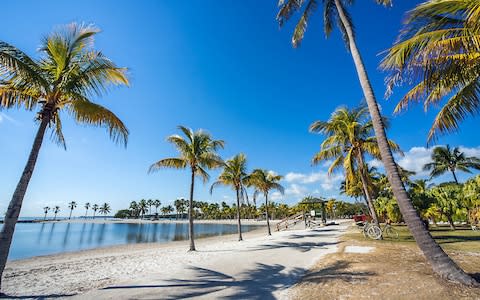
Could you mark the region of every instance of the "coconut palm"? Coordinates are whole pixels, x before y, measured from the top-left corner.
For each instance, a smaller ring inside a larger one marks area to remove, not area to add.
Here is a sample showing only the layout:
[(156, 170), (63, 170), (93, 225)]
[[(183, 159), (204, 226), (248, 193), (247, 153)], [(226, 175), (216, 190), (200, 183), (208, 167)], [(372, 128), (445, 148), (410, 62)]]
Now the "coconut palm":
[(94, 220), (97, 210), (99, 210), (99, 205), (95, 204), (93, 204), (92, 209), (94, 213), (93, 214), (93, 218)]
[(479, 40), (480, 28), (480, 8), (478, 1), (466, 0), (449, 0), (447, 1), (426, 1), (408, 13), (401, 34), (382, 62), (382, 67), (390, 72), (387, 80), (389, 88), (387, 94), (391, 94), (393, 86), (400, 85), (407, 85), (410, 90), (402, 98), (395, 109), (396, 113), (406, 110), (413, 103), (423, 102), (425, 109), (432, 106), (436, 107), (444, 103), (437, 115), (428, 134), (428, 141), (435, 139), (438, 135), (459, 130), (459, 123), (469, 116), (477, 115), (480, 108), (480, 62), (478, 58), (480, 54)]
[[(414, 207), (404, 186), (389, 145), (379, 107), (356, 41), (351, 17), (346, 10), (346, 5), (354, 4), (354, 1), (344, 0), (323, 0), (323, 15), (325, 32), (328, 37), (336, 24), (342, 32), (346, 44), (352, 56), (363, 93), (369, 109), (382, 160), (401, 212), (408, 227), (421, 250), (437, 274), (452, 281), (472, 285), (478, 284), (475, 280), (464, 272), (455, 264), (435, 241), (423, 225), (422, 221)], [(295, 28), (292, 39), (293, 46), (297, 47), (303, 39), (310, 17), (317, 7), (318, 0), (279, 0), (280, 9), (277, 16), (278, 21), (281, 26), (287, 21), (298, 11), (303, 11), (299, 21)], [(392, 0), (376, 0), (376, 2), (387, 6), (391, 4)]]
[(54, 211), (54, 219), (52, 220), (56, 220), (56, 217), (59, 211), (60, 211), (60, 207), (59, 206), (55, 206)]
[(39, 59), (32, 58), (17, 48), (0, 40), (0, 108), (18, 108), (22, 107), (28, 110), (38, 110), (36, 118), (39, 125), (28, 160), (11, 200), (0, 236), (0, 279), (3, 272), (7, 259), (15, 227), (26, 191), (35, 167), (38, 156), (47, 128), (51, 128), (53, 136), (58, 144), (65, 146), (65, 140), (62, 132), (61, 113), (66, 111), (79, 123), (103, 127), (107, 128), (111, 137), (115, 141), (127, 142), (128, 130), (119, 118), (106, 108), (92, 101), (92, 97), (101, 97), (109, 85), (129, 84), (124, 69), (119, 68), (100, 52), (93, 49), (93, 37), (100, 31), (90, 26), (71, 24), (45, 38), (40, 48), (41, 55)]
[(85, 218), (87, 218), (88, 211), (90, 207), (91, 206), (89, 202), (87, 202), (87, 204), (86, 202), (84, 206), (86, 210)]
[[(317, 164), (323, 161), (334, 160), (327, 171), (330, 176), (337, 168), (344, 168), (346, 186), (347, 190), (358, 182), (357, 177), (359, 177), (362, 184), (363, 191), (372, 217), (374, 222), (378, 225), (378, 218), (374, 206), (371, 190), (372, 185), (369, 173), (368, 167), (365, 161), (365, 154), (368, 154), (377, 159), (381, 159), (378, 143), (373, 131), (373, 125), (369, 117), (368, 109), (364, 104), (356, 108), (350, 109), (344, 107), (340, 107), (335, 110), (328, 121), (316, 121), (310, 127), (311, 132), (324, 134), (327, 138), (322, 142), (320, 151), (313, 157), (312, 164)], [(390, 139), (388, 142), (391, 149), (398, 152), (400, 151), (399, 146)], [(386, 120), (384, 120), (385, 128), (387, 126)]]
[(270, 191), (275, 190), (279, 192), (283, 195), (284, 193), (284, 187), (278, 183), (283, 177), (272, 172), (262, 169), (255, 169), (249, 174), (245, 180), (247, 185), (254, 187), (254, 194), (253, 199), (256, 199), (261, 192), (265, 198), (265, 214), (267, 223), (268, 235), (271, 235), (271, 231), (269, 222), (268, 197)]
[(166, 139), (175, 146), (179, 152), (180, 156), (175, 158), (168, 158), (160, 160), (150, 166), (149, 173), (156, 171), (162, 168), (172, 168), (181, 169), (190, 168), (191, 174), (190, 196), (189, 203), (189, 225), (190, 251), (195, 251), (193, 221), (193, 201), (195, 176), (202, 178), (204, 182), (208, 182), (209, 176), (206, 169), (218, 168), (223, 165), (223, 161), (216, 153), (217, 150), (224, 147), (224, 141), (220, 140), (213, 140), (210, 134), (202, 130), (194, 131), (183, 126), (178, 126), (179, 130), (185, 135), (185, 138), (178, 135), (171, 135)]
[(155, 207), (157, 215), (158, 213), (158, 207), (162, 206), (161, 205), (161, 201), (157, 199), (156, 199), (153, 204)]
[(147, 202), (147, 204), (149, 208), (149, 215), (151, 215), (151, 208), (154, 204), (154, 201), (151, 199), (150, 198)]
[(70, 212), (69, 219), (71, 219), (71, 216), (74, 208), (76, 208), (77, 204), (75, 201), (73, 201), (69, 203), (68, 208), (69, 206)]
[(175, 209), (177, 213), (177, 219), (179, 214), (183, 214), (185, 212), (186, 202), (185, 204), (185, 199), (181, 198), (182, 199), (176, 199), (174, 202)]
[(247, 175), (246, 170), (246, 156), (241, 153), (226, 161), (222, 172), (219, 176), (217, 181), (213, 183), (210, 189), (210, 193), (212, 194), (214, 187), (220, 185), (230, 186), (236, 191), (237, 206), (236, 206), (238, 229), (239, 241), (242, 241), (241, 220), (240, 210), (241, 206), (240, 203), (247, 195), (245, 185), (245, 180)]
[(47, 206), (43, 208), (44, 212), (44, 220), (46, 220), (47, 214), (50, 209), (51, 208)]
[(466, 157), (464, 153), (460, 151), (458, 147), (451, 149), (449, 145), (444, 146), (438, 146), (433, 149), (431, 158), (433, 162), (425, 164), (424, 169), (425, 170), (431, 171), (430, 177), (436, 177), (441, 175), (449, 171), (452, 173), (455, 182), (458, 183), (458, 180), (455, 172), (458, 170), (466, 172), (471, 173), (470, 169), (480, 170), (480, 159), (476, 157)]
[(104, 216), (105, 218), (107, 214), (110, 213), (111, 209), (109, 204), (108, 203), (104, 203), (99, 209), (99, 212), (103, 214)]
[(462, 187), (457, 184), (447, 184), (432, 188), (430, 192), (435, 199), (436, 204), (439, 209), (441, 214), (446, 217), (449, 223), (452, 230), (455, 230), (455, 226), (453, 221), (453, 217), (461, 207), (462, 199)]
[(141, 199), (138, 203), (138, 208), (137, 206), (138, 211), (141, 216), (141, 219), (143, 219), (145, 214), (148, 210), (147, 208), (148, 206), (148, 201), (144, 199)]

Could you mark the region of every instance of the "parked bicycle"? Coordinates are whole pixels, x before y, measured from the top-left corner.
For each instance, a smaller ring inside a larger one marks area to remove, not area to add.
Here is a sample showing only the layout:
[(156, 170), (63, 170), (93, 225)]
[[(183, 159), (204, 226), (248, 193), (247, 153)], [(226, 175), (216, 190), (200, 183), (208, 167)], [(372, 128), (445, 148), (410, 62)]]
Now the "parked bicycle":
[(364, 223), (356, 224), (358, 225), (363, 226), (362, 232), (365, 238), (369, 238), (373, 239), (378, 240), (382, 238), (382, 236), (387, 237), (394, 239), (398, 239), (399, 237), (398, 231), (394, 229), (391, 225), (387, 223), (383, 228), (375, 224), (365, 221)]

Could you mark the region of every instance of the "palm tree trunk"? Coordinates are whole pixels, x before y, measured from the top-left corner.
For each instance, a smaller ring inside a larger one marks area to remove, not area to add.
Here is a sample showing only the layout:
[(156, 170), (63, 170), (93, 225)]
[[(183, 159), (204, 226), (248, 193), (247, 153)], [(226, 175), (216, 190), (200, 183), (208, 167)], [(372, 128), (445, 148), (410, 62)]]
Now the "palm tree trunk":
[(21, 209), (24, 197), (26, 193), (28, 185), (32, 176), (43, 140), (46, 129), (50, 119), (45, 112), (34, 140), (34, 142), (26, 165), (9, 204), (0, 236), (0, 294), (1, 292), (1, 282), (2, 276), (7, 260), (15, 228)]
[(450, 227), (451, 230), (455, 230), (455, 226), (453, 221), (452, 216), (448, 215), (450, 216), (447, 216), (447, 219), (449, 223)]
[(267, 223), (268, 235), (271, 235), (271, 231), (269, 221), (268, 203), (268, 193), (265, 193), (265, 203), (266, 219)]
[(45, 221), (46, 219), (47, 213), (45, 213), (44, 218)]
[(457, 183), (459, 183), (454, 170), (451, 170), (451, 172), (454, 178), (455, 183), (459, 184)]
[(69, 216), (69, 221), (71, 218), (71, 214), (72, 216), (73, 209), (71, 209)]
[(428, 230), (426, 230), (406, 191), (400, 176), (387, 140), (385, 129), (377, 103), (363, 62), (355, 41), (352, 27), (348, 17), (345, 14), (342, 3), (338, 0), (334, 0), (340, 19), (346, 30), (349, 40), (349, 47), (354, 61), (361, 86), (370, 112), (382, 159), (384, 165), (395, 196), (404, 219), (416, 242), (435, 272), (445, 279), (464, 284), (479, 286), (480, 284), (474, 279), (463, 271), (443, 250), (434, 240)]
[(195, 251), (194, 237), (193, 218), (193, 200), (194, 192), (195, 172), (193, 168), (192, 167), (191, 182), (190, 192), (189, 207), (189, 231), (190, 247), (190, 251)]
[(360, 176), (366, 199), (373, 221), (376, 225), (379, 225), (378, 217), (368, 188), (368, 179), (365, 171), (366, 165), (364, 161), (362, 153), (359, 152), (357, 156), (358, 156), (359, 164), (359, 168)]
[(241, 241), (243, 240), (242, 236), (241, 223), (240, 206), (240, 200), (239, 189), (236, 189), (237, 203), (237, 213), (238, 227), (239, 241)]
[(85, 218), (87, 218), (88, 210), (87, 208), (86, 211)]

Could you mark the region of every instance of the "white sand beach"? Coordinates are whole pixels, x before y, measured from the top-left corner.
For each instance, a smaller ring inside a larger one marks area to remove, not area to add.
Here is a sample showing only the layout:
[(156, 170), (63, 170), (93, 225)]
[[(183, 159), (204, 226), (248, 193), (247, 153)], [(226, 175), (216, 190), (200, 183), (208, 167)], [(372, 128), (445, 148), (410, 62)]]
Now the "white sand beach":
[[(270, 237), (266, 236), (265, 228), (246, 233), (242, 242), (237, 242), (237, 235), (232, 235), (201, 239), (197, 240), (197, 252), (187, 252), (188, 242), (175, 242), (164, 244), (141, 244), (111, 247), (28, 259), (9, 262), (5, 270), (3, 285), (7, 294), (24, 298), (71, 297), (81, 299), (174, 299), (192, 297), (211, 298), (266, 299), (288, 299), (288, 291), (314, 263), (324, 255), (336, 251), (338, 238), (347, 227), (348, 221), (344, 221), (339, 225), (329, 226), (311, 230), (300, 229), (273, 233)], [(298, 228), (304, 227), (299, 223)]]

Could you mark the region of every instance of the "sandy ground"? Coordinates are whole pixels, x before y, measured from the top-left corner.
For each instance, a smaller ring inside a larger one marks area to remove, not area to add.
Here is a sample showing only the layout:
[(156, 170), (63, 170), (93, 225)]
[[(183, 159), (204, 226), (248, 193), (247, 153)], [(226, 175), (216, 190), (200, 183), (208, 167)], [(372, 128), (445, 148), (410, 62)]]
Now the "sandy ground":
[(288, 289), (299, 280), (316, 261), (326, 254), (337, 252), (337, 239), (347, 227), (346, 222), (340, 225), (330, 226), (312, 230), (292, 230), (281, 232), (274, 232), (272, 236), (266, 237), (264, 228), (246, 233), (244, 242), (238, 242), (235, 235), (202, 239), (197, 240), (197, 252), (187, 252), (188, 242), (176, 242), (165, 244), (143, 244), (120, 246), (14, 261), (7, 264), (3, 282), (5, 292), (9, 295), (25, 298), (50, 298), (99, 299), (173, 299), (193, 297), (206, 298), (267, 299), (290, 298)]
[[(326, 256), (317, 262), (313, 268), (303, 277), (301, 281), (289, 290), (291, 299), (305, 300), (314, 299), (414, 299), (480, 299), (480, 289), (462, 286), (447, 282), (436, 276), (416, 245), (401, 244), (389, 242), (377, 243), (372, 247), (372, 243), (367, 240), (363, 241), (345, 240), (342, 236), (337, 252)], [(480, 254), (472, 252), (449, 252), (448, 254), (467, 272), (479, 279)]]

